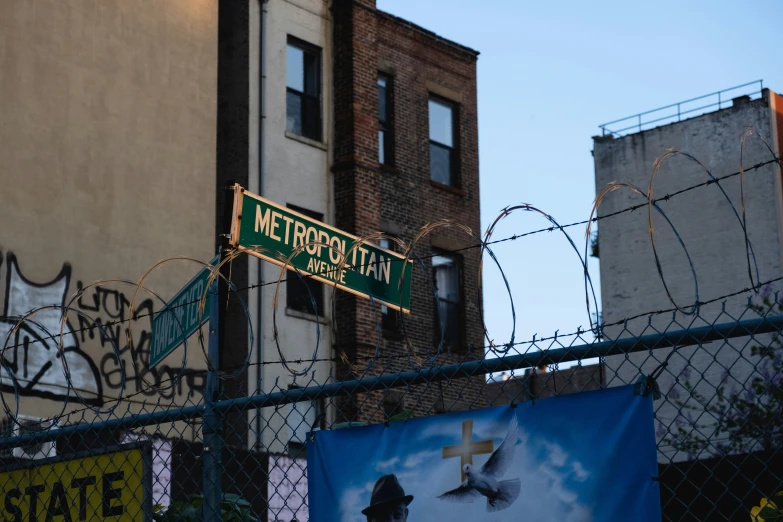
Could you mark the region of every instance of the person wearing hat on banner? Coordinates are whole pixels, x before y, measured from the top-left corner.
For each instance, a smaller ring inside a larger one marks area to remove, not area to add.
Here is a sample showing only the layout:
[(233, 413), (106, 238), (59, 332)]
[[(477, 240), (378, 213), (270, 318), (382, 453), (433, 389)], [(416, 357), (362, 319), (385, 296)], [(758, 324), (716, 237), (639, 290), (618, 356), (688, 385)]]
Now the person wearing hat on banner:
[(414, 497), (411, 495), (407, 495), (394, 474), (382, 476), (376, 483), (372, 492), (369, 506), (362, 511), (362, 514), (366, 516), (368, 522), (406, 522), (408, 515), (408, 508)]

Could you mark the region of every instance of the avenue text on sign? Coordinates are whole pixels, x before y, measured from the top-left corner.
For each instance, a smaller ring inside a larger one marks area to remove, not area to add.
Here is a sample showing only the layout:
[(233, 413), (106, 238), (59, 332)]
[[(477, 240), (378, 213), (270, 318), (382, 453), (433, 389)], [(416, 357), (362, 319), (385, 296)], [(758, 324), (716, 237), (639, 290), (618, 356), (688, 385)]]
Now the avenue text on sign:
[[(268, 255), (264, 252), (250, 250), (257, 247), (280, 253), (287, 258), (299, 247), (306, 245), (290, 262), (288, 269), (298, 269), (302, 274), (358, 295), (372, 298), (380, 304), (409, 314), (412, 261), (398, 254), (368, 243), (352, 248), (358, 241), (357, 237), (250, 193), (242, 191), (235, 204), (240, 210), (235, 209), (235, 225), (232, 229), (232, 244), (236, 247), (279, 266), (284, 264), (280, 259)], [(349, 255), (346, 264), (340, 269), (343, 254)]]

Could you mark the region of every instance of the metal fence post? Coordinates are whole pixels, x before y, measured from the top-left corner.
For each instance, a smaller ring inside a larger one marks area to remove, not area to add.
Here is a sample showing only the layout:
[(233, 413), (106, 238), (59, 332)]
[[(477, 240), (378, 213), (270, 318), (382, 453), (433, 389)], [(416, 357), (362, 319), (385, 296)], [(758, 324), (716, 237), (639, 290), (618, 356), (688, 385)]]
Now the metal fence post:
[(222, 451), (224, 443), (224, 435), (223, 431), (225, 412), (215, 408), (215, 403), (220, 400), (222, 386), (219, 373), (221, 365), (221, 353), (229, 348), (224, 347), (226, 330), (225, 326), (226, 310), (229, 297), (230, 264), (223, 265), (230, 247), (230, 236), (234, 207), (235, 185), (230, 179), (225, 188), (224, 206), (221, 227), (223, 233), (218, 236), (218, 245), (220, 273), (213, 281), (210, 289), (211, 299), (209, 327), (208, 358), (209, 364), (204, 393), (204, 411), (202, 433), (204, 446), (203, 457), (203, 482), (202, 487), (204, 500), (202, 507), (203, 521), (208, 522), (219, 522), (221, 518), (222, 486)]
[(217, 522), (221, 520), (221, 510), (222, 490), (221, 485), (222, 465), (221, 458), (223, 442), (222, 437), (222, 413), (214, 408), (214, 404), (219, 398), (219, 377), (217, 372), (219, 363), (219, 346), (220, 320), (220, 301), (218, 291), (220, 277), (216, 277), (210, 288), (211, 300), (209, 327), (208, 356), (210, 364), (206, 380), (204, 395), (205, 406), (202, 429), (204, 447), (202, 460), (203, 472), (203, 521), (208, 522)]

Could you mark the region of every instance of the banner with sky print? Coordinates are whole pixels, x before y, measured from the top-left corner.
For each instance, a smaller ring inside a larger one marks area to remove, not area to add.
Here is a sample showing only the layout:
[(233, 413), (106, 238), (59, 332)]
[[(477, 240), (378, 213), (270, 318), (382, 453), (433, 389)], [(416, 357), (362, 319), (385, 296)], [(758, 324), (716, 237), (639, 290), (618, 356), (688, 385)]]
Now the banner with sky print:
[(634, 394), (632, 385), (520, 403), (515, 406), (503, 406), (340, 430), (313, 432), (307, 447), (310, 522), (421, 521), (566, 521), (579, 522), (631, 520), (636, 522), (661, 521), (652, 398)]

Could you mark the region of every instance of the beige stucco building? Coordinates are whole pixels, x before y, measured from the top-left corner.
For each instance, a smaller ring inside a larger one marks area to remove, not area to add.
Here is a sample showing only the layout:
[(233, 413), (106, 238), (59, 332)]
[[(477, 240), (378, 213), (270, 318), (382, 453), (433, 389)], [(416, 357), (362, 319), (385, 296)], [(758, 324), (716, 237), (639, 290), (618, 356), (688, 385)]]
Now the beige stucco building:
[[(331, 44), (332, 39), (329, 2), (321, 0), (250, 2), (250, 169), (247, 189), (281, 205), (291, 206), (329, 224), (334, 224), (331, 163), (332, 109)], [(249, 279), (267, 284), (253, 291), (248, 298), (256, 334), (252, 354), (253, 365), (248, 372), (248, 390), (270, 392), (327, 381), (333, 366), (330, 360), (334, 355), (331, 338), (331, 288), (313, 287), (317, 310), (308, 305), (309, 297), (299, 281), (294, 280), (295, 288), (285, 281), (278, 287), (280, 268), (252, 257), (249, 261)], [(321, 411), (321, 404), (302, 403), (296, 407), (285, 406), (279, 415), (265, 409), (249, 412), (250, 432), (248, 442), (276, 452), (286, 450), (288, 440), (300, 445)], [(314, 83), (319, 109), (309, 138), (305, 129), (292, 127), (287, 117), (287, 97), (296, 87), (297, 79)], [(301, 363), (291, 362), (288, 368), (279, 363), (278, 342), (280, 351), (287, 361), (319, 361)], [(273, 321), (277, 325), (278, 341), (274, 339)], [(304, 73), (300, 79), (295, 67), (304, 69)], [(297, 290), (297, 297), (288, 294)]]
[[(180, 348), (155, 368), (148, 368), (152, 316), (199, 269), (198, 263), (181, 260), (166, 262), (143, 283), (161, 299), (132, 285), (105, 280), (139, 281), (158, 261), (178, 257), (207, 261), (215, 254), (218, 15), (217, 0), (62, 2), (45, 3), (13, 0), (0, 4), (0, 179), (4, 185), (0, 216), (4, 225), (0, 234), (0, 290), (5, 300), (0, 316), (17, 316), (39, 306), (72, 304), (62, 336), (73, 391), (56, 352), (63, 311), (49, 308), (36, 316), (40, 329), (28, 322), (9, 342), (27, 346), (5, 351), (13, 373), (0, 376), (5, 400), (15, 412), (15, 388), (20, 399), (19, 414), (41, 418), (80, 408), (80, 397), (94, 408), (107, 409), (119, 395), (143, 408), (142, 403), (191, 404), (199, 402), (205, 379), (203, 358), (197, 335), (188, 340), (185, 372), (181, 372), (184, 349)], [(249, 136), (247, 189), (279, 203), (310, 211), (328, 223), (334, 223), (330, 174), (331, 90), (329, 3), (321, 0), (249, 3)], [(276, 285), (263, 285), (248, 294), (254, 337), (246, 390), (269, 391), (307, 382), (316, 370), (319, 381), (327, 380), (332, 363), (319, 361), (299, 383), (280, 363), (272, 328)], [(331, 359), (329, 292), (324, 291), (318, 315), (290, 306), (286, 282), (279, 289), (276, 320), (280, 347), (287, 360), (311, 359), (317, 345), (319, 359)], [(311, 139), (289, 127), (286, 114), (288, 46), (293, 44), (318, 53), (317, 77), (320, 111), (318, 136)], [(273, 449), (283, 451), (287, 438), (304, 437), (282, 426), (282, 422), (249, 412), (249, 444), (273, 445), (255, 438), (259, 427), (282, 443)], [(250, 281), (276, 281), (280, 269), (251, 258), (247, 263)], [(0, 322), (2, 340), (17, 323), (9, 318)], [(103, 326), (128, 316), (132, 304), (138, 317), (121, 325)], [(298, 414), (312, 424), (316, 409)], [(128, 343), (124, 324), (131, 324), (132, 342)], [(299, 372), (309, 365), (292, 363), (289, 368)], [(72, 295), (88, 286), (72, 303)], [(181, 373), (181, 383), (170, 386)]]
[[(0, 183), (0, 294), (4, 295), (3, 316), (17, 316), (42, 305), (72, 305), (63, 332), (64, 354), (76, 394), (95, 407), (108, 408), (119, 394), (138, 406), (161, 396), (147, 385), (169, 386), (163, 397), (179, 404), (192, 402), (203, 386), (202, 375), (183, 376), (181, 384), (171, 389), (171, 379), (178, 374), (182, 359), (171, 358), (152, 370), (147, 369), (152, 313), (163, 304), (152, 295), (141, 291), (134, 300), (136, 315), (128, 324), (99, 327), (128, 316), (136, 287), (116, 282), (90, 283), (108, 279), (138, 281), (158, 260), (178, 256), (208, 261), (214, 254), (217, 0), (110, 0), (79, 2), (9, 0), (0, 3)], [(41, 417), (56, 415), (64, 408), (81, 408), (72, 390), (67, 407), (68, 383), (57, 348), (62, 310), (52, 308), (36, 315), (39, 327), (29, 322), (8, 342), (16, 345), (4, 353), (11, 372), (2, 374), (3, 398), (15, 410), (14, 387), (20, 397), (19, 413)], [(197, 271), (197, 263), (180, 262), (164, 266), (145, 285), (166, 300)], [(191, 343), (188, 367), (204, 367), (199, 348)], [(0, 320), (0, 337), (4, 340), (16, 321)], [(126, 343), (125, 325), (130, 324), (134, 343)], [(71, 302), (71, 295), (86, 286), (80, 297)]]

